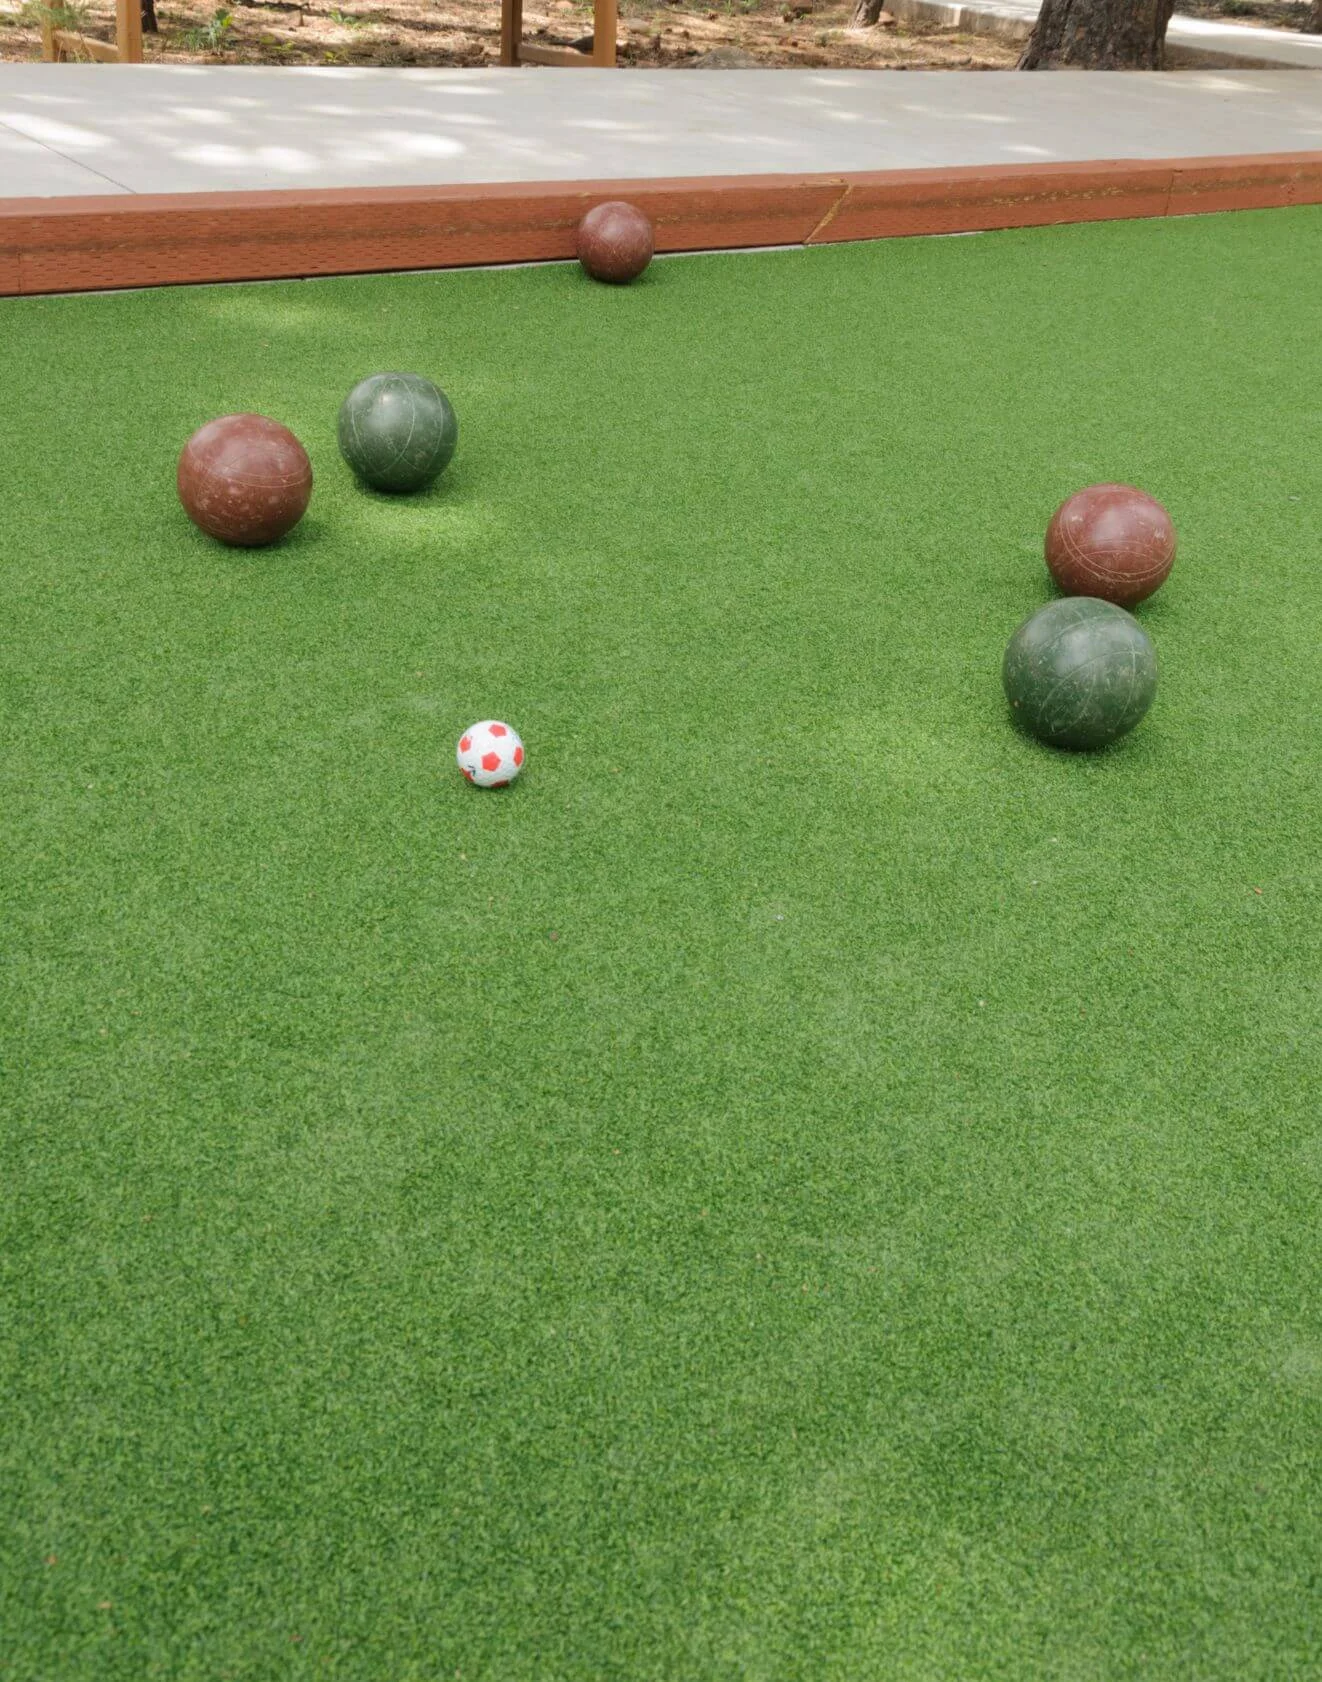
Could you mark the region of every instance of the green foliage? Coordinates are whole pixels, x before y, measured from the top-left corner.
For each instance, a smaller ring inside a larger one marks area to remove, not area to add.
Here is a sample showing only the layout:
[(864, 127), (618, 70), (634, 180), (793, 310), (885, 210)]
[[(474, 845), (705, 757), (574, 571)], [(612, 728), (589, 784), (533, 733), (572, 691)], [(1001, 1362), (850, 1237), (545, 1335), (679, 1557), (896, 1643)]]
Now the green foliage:
[(31, 27), (47, 26), (76, 33), (86, 32), (92, 24), (93, 18), (90, 7), (85, 0), (61, 0), (55, 4), (49, 4), (42, 0), (26, 0), (18, 16), (21, 22)]
[(185, 31), (182, 39), (191, 50), (223, 52), (230, 46), (234, 24), (232, 8), (223, 6), (216, 9), (204, 28)]

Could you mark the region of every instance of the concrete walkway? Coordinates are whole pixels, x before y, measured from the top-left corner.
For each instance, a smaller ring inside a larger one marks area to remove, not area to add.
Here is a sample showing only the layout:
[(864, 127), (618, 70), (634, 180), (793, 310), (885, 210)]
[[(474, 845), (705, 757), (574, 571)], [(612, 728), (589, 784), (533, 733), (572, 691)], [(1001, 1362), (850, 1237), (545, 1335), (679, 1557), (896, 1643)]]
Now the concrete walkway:
[[(1309, 69), (1322, 70), (1322, 35), (1304, 35), (1297, 32), (1246, 26), (1227, 21), (1197, 18), (1176, 13), (1168, 27), (1166, 39), (1168, 61), (1173, 68), (1203, 67)], [(1012, 42), (1026, 42), (1040, 10), (1040, 0), (892, 0), (887, 9), (902, 21), (935, 23)]]
[(651, 218), (660, 251), (738, 249), (1322, 203), (1322, 77), (1307, 71), (1230, 71), (1098, 76), (818, 71), (658, 72), (0, 65), (0, 295), (557, 259), (572, 255), (579, 218), (602, 198), (630, 197)]
[(184, 194), (268, 190), (858, 172), (1112, 160), (1322, 152), (1322, 76), (1262, 71), (1098, 75), (1084, 87), (1079, 76), (930, 72), (752, 71), (677, 72), (49, 66), (0, 65), (0, 200), (133, 194)]

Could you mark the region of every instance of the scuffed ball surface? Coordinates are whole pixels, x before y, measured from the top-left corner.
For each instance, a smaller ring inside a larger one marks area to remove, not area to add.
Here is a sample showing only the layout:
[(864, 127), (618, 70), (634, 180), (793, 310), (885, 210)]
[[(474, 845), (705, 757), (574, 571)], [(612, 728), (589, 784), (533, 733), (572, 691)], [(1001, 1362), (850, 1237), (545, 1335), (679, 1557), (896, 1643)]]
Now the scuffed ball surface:
[(232, 546), (257, 547), (278, 541), (298, 523), (309, 505), (313, 481), (311, 463), (303, 446), (290, 430), (267, 416), (244, 412), (221, 416), (199, 427), (186, 442), (177, 465), (177, 490), (182, 506), (194, 524), (209, 535)]
[(1013, 634), (1003, 659), (1002, 676), (1006, 696), (1018, 721), (1041, 741), (1060, 748), (1091, 749), (1102, 747), (1128, 733), (1144, 718), (1156, 695), (1158, 672), (1155, 648), (1142, 627), (1127, 611), (1102, 599), (1074, 596), (1053, 601), (1033, 614)]
[(413, 372), (376, 373), (358, 383), (345, 399), (339, 413), (337, 436), (342, 457), (365, 484), (378, 491), (401, 493), (420, 491), (430, 485), (454, 457), (458, 435), (458, 421), (447, 395), (428, 379)]
[(577, 230), (576, 249), (582, 267), (593, 279), (610, 284), (626, 284), (635, 279), (646, 269), (653, 256), (654, 236), (651, 222), (637, 207), (624, 201), (607, 201), (592, 208), (584, 215)]

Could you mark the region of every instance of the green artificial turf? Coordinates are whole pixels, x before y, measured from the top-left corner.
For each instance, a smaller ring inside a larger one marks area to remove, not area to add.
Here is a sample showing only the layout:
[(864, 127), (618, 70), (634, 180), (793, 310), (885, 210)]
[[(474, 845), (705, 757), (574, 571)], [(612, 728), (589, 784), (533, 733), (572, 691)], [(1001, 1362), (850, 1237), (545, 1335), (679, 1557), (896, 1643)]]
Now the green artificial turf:
[[(0, 1129), (0, 1677), (6, 1682), (335, 1677), (364, 1682), (789, 1682), (1304, 1678), (1322, 1652), (1322, 1124), (1319, 726), (1322, 718), (1322, 210), (1302, 210), (659, 262), (632, 290), (594, 287), (572, 267), (8, 302), (1, 306), (3, 1120)], [(998, 679), (1005, 639), (1048, 596), (1041, 532), (1065, 493), (1106, 477), (1137, 481), (1168, 503), (1182, 540), (1172, 582), (1139, 612), (1163, 664), (1157, 705), (1134, 737), (1094, 758), (1052, 753), (1011, 730)], [(226, 551), (192, 530), (174, 501), (174, 459), (196, 424), (245, 407), (292, 425), (316, 466), (312, 511), (270, 552)], [(401, 502), (355, 489), (334, 448), (342, 394), (377, 368), (419, 369), (446, 387), (460, 415), (459, 454), (433, 495)], [(505, 716), (528, 741), (528, 772), (507, 794), (476, 794), (452, 764), (462, 726)]]

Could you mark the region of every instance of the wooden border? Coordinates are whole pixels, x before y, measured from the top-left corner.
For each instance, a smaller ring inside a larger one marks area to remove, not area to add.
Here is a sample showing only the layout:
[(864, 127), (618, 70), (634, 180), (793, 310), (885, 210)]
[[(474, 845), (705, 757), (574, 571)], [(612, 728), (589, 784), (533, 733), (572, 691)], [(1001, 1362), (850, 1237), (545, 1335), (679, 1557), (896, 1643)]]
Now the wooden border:
[(626, 196), (653, 218), (660, 252), (803, 244), (1322, 203), (1322, 152), (1262, 156), (955, 168), (828, 175), (734, 176), (647, 180), (163, 195), (106, 194), (92, 197), (0, 200), (0, 296), (495, 264), (572, 257), (576, 223), (592, 202)]

